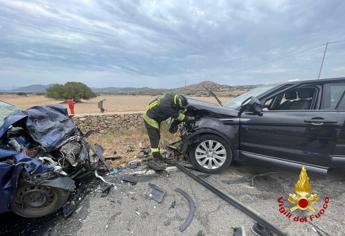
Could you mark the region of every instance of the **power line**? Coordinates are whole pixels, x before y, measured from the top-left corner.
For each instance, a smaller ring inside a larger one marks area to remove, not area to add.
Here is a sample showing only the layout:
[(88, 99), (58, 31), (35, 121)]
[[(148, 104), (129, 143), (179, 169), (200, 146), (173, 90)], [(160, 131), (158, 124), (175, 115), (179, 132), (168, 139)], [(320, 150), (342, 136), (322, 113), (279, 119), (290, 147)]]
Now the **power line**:
[(345, 43), (345, 40), (340, 40), (336, 41), (326, 42), (326, 43), (322, 45), (325, 45), (323, 56), (321, 63), (319, 72), (318, 77), (318, 79), (320, 79), (324, 63), (325, 60), (328, 47), (329, 43), (330, 44)]
[(325, 58), (327, 50), (329, 43), (330, 42), (326, 42), (323, 56), (322, 61), (320, 67), (319, 74), (318, 75), (318, 79), (320, 79), (321, 74)]

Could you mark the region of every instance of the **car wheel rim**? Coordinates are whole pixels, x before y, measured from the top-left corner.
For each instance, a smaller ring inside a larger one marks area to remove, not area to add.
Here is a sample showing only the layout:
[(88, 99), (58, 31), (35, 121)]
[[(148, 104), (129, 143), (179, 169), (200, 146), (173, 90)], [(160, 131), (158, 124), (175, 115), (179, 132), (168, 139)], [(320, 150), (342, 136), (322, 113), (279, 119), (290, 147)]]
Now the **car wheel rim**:
[(227, 157), (227, 152), (224, 146), (219, 141), (213, 140), (205, 140), (198, 145), (195, 150), (195, 157), (198, 164), (204, 168), (209, 169), (217, 169), (221, 167), (225, 162)]
[(16, 203), (22, 207), (23, 209), (28, 208), (32, 209), (37, 208), (43, 208), (48, 206), (53, 203), (55, 195), (54, 194), (51, 189), (43, 186), (38, 186), (30, 185), (20, 189), (17, 194), (18, 196), (15, 202)]

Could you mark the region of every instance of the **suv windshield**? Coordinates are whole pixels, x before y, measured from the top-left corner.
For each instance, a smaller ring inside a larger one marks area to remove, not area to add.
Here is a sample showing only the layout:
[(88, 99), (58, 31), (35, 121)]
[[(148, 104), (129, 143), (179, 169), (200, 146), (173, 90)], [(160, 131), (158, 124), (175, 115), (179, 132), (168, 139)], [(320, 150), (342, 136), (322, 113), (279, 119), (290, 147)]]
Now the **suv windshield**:
[(236, 109), (240, 107), (243, 101), (250, 97), (255, 97), (269, 90), (274, 87), (276, 86), (274, 85), (269, 85), (271, 86), (267, 86), (259, 87), (255, 88), (233, 99), (231, 99), (224, 103), (224, 106), (227, 107), (231, 108)]
[(12, 114), (16, 113), (20, 111), (21, 110), (13, 105), (6, 103), (2, 101), (0, 101), (0, 126), (2, 126), (4, 122), (4, 119), (8, 116)]

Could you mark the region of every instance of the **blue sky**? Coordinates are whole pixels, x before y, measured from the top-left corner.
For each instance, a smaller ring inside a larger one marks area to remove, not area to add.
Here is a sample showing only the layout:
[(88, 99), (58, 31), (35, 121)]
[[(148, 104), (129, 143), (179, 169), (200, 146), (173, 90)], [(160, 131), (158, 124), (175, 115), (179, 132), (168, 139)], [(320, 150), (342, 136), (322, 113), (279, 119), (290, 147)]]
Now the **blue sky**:
[(252, 1), (246, 0), (76, 0), (49, 1), (45, 0), (0, 0), (0, 87), (15, 87), (36, 84), (62, 83), (68, 81), (80, 81), (94, 87), (129, 87), (177, 87), (206, 80), (232, 85), (268, 83), (293, 79), (312, 79), (317, 77), (323, 51), (323, 44), (328, 41), (339, 41), (329, 45), (322, 77), (336, 77), (345, 76), (345, 0), (311, 0), (303, 1), (269, 0)]

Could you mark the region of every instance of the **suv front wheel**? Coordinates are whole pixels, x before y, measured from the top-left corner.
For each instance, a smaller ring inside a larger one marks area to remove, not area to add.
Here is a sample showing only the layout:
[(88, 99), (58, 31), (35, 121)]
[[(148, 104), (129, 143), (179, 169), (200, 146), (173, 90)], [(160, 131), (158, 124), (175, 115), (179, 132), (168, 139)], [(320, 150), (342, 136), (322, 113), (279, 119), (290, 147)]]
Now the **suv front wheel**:
[(223, 171), (231, 164), (232, 160), (232, 153), (231, 149), (227, 143), (223, 139), (218, 136), (214, 135), (203, 135), (198, 141), (197, 143), (193, 144), (189, 151), (189, 156), (192, 163), (197, 169), (203, 172), (212, 174), (219, 173)]

